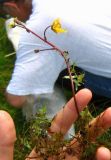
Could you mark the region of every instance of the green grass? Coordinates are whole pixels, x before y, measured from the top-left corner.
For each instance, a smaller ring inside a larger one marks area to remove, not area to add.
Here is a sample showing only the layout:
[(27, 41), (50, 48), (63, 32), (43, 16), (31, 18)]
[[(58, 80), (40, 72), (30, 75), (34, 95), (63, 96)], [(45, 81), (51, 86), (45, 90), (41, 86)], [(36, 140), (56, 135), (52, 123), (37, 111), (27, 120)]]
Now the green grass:
[(22, 127), (21, 122), (23, 125), (23, 118), (22, 114), (21, 109), (16, 109), (9, 105), (6, 100), (5, 95), (5, 91), (11, 77), (12, 72), (13, 70), (15, 58), (15, 54), (14, 56), (12, 56), (5, 58), (5, 54), (6, 55), (13, 52), (14, 50), (12, 45), (8, 39), (6, 33), (4, 23), (6, 22), (2, 19), (0, 19), (0, 110), (4, 110), (8, 112), (12, 117), (14, 120), (17, 132), (18, 134), (22, 129)]

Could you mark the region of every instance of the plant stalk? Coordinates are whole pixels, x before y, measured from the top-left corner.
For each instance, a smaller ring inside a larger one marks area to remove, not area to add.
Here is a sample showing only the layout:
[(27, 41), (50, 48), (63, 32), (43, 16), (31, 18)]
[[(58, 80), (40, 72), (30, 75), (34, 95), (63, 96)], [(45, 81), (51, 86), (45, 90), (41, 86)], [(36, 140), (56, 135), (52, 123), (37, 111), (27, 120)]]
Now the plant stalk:
[(68, 57), (64, 55), (64, 51), (63, 51), (60, 49), (55, 45), (47, 40), (46, 35), (45, 35), (46, 31), (50, 26), (47, 27), (44, 32), (45, 32), (44, 34), (44, 38), (40, 36), (28, 28), (21, 22), (19, 20), (15, 19), (15, 23), (18, 23), (16, 24), (20, 26), (18, 27), (21, 27), (25, 29), (26, 29), (27, 32), (31, 33), (37, 37), (41, 40), (49, 45), (54, 49), (59, 52), (62, 57), (64, 58), (67, 68), (70, 79), (71, 85), (72, 93), (74, 100), (75, 106), (78, 116), (80, 115), (79, 112), (79, 111), (76, 99), (75, 94), (74, 83), (73, 82), (70, 66), (69, 61), (70, 60), (66, 58)]

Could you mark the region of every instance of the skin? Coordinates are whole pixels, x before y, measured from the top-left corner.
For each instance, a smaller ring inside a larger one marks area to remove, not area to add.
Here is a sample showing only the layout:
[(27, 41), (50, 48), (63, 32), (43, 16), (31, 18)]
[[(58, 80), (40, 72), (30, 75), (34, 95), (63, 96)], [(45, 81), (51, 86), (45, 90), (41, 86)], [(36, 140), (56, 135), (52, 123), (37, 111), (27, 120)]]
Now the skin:
[(13, 155), (14, 145), (16, 138), (16, 133), (14, 123), (10, 115), (6, 112), (1, 110), (0, 113), (0, 160), (13, 160)]
[(32, 0), (25, 0), (21, 1), (21, 0), (17, 2), (9, 1), (11, 2), (6, 2), (3, 4), (3, 8), (5, 12), (13, 17), (17, 17), (18, 19), (22, 21), (26, 21), (29, 17), (32, 11)]
[[(13, 160), (13, 155), (14, 143), (16, 139), (16, 136), (14, 124), (12, 119), (8, 113), (4, 111), (0, 111), (0, 151), (0, 160)], [(69, 102), (65, 105), (64, 112), (64, 117), (63, 114), (63, 109), (60, 110), (54, 119), (50, 128), (51, 133), (52, 132), (56, 132), (57, 133), (61, 131), (64, 135), (65, 135), (72, 124), (76, 121), (77, 117), (77, 113), (75, 109), (74, 104), (73, 98), (69, 100)], [(76, 98), (79, 109), (79, 111), (82, 111), (84, 108), (89, 102), (92, 96), (91, 92), (87, 89), (82, 89), (76, 94)], [(98, 127), (105, 129), (105, 130), (111, 127), (111, 108), (107, 108), (102, 114), (102, 115), (99, 120), (100, 126)], [(110, 151), (107, 148), (101, 147), (97, 150), (97, 152), (96, 156), (97, 160), (109, 160), (111, 159), (111, 155)], [(66, 160), (72, 160), (75, 158), (78, 160), (79, 160), (78, 158), (67, 155), (67, 156)], [(37, 155), (33, 149), (29, 156), (37, 156)], [(29, 158), (25, 159), (28, 160), (29, 160)], [(38, 159), (34, 159), (32, 160), (36, 160)], [(52, 158), (49, 159), (52, 160)]]

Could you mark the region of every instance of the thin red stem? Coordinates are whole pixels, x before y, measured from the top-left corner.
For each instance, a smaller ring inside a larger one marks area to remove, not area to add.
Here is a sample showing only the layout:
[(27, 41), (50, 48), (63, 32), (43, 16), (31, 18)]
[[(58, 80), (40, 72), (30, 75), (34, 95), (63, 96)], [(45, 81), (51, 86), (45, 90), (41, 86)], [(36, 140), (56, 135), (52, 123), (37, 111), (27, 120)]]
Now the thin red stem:
[[(69, 62), (69, 58), (68, 61), (65, 55), (64, 56), (64, 51), (63, 51), (60, 49), (55, 45), (48, 41), (47, 42), (47, 38), (45, 37), (43, 38), (28, 28), (22, 23), (17, 20), (18, 21), (14, 21), (22, 27), (22, 28), (26, 29), (27, 32), (31, 33), (37, 37), (41, 40), (49, 45), (61, 54), (65, 61), (67, 68), (71, 83), (72, 92), (73, 96), (76, 109), (78, 116), (80, 115), (79, 112), (79, 111), (76, 99), (75, 94), (74, 84), (73, 81), (71, 72)], [(48, 25), (47, 30), (49, 27)]]

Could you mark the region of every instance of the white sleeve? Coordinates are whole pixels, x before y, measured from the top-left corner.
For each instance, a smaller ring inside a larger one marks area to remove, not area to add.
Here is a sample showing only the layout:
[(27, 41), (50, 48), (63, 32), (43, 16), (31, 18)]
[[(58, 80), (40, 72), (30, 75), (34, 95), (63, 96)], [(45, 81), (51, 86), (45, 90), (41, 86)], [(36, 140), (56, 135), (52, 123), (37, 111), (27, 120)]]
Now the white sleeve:
[(17, 48), (18, 50), (18, 45), (20, 37), (20, 35), (22, 28), (18, 27), (12, 28), (9, 27), (10, 24), (13, 20), (13, 18), (11, 18), (7, 20), (6, 19), (5, 26), (7, 34), (7, 35), (9, 39), (12, 43), (13, 46), (16, 52)]

